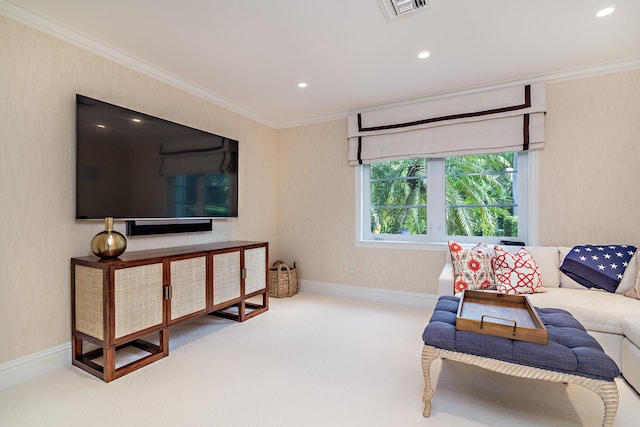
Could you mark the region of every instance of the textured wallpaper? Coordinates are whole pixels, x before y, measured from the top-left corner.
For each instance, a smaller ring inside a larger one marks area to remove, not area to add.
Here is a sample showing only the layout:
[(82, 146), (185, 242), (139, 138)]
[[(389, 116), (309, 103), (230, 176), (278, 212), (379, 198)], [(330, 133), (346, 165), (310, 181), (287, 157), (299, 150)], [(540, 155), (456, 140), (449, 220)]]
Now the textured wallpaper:
[[(547, 84), (546, 145), (538, 154), (538, 200), (532, 214), (538, 217), (538, 234), (530, 238), (530, 243), (541, 245), (566, 246), (591, 243), (599, 244), (620, 243), (640, 244), (640, 226), (637, 219), (640, 206), (640, 199), (636, 194), (636, 186), (640, 181), (640, 69), (624, 72)], [(437, 294), (437, 279), (448, 254), (442, 251), (422, 251), (355, 248), (353, 242), (355, 235), (355, 168), (347, 165), (346, 120), (281, 131), (279, 149), (279, 192), (278, 241), (281, 252), (294, 257), (300, 265), (301, 276), (307, 280), (431, 294)]]
[[(239, 140), (239, 219), (214, 221), (214, 232), (129, 238), (127, 251), (240, 239), (270, 241), (272, 251), (276, 251), (276, 210), (277, 204), (276, 131), (164, 83), (0, 16), (0, 98), (0, 198), (2, 205), (0, 212), (1, 235), (0, 254), (0, 342), (0, 363), (70, 342), (70, 257), (90, 255), (90, 239), (105, 228), (102, 222), (75, 221), (75, 94), (79, 93), (162, 118)], [(125, 222), (116, 222), (115, 229), (124, 233)]]
[[(0, 363), (70, 342), (70, 257), (88, 255), (91, 237), (104, 228), (101, 222), (78, 222), (74, 221), (75, 140), (75, 93), (79, 93), (159, 117), (240, 140), (240, 218), (215, 222), (213, 233), (130, 238), (128, 251), (236, 239), (270, 241), (270, 260), (298, 261), (301, 280), (430, 294), (437, 294), (437, 278), (446, 258), (446, 252), (355, 248), (355, 169), (347, 165), (346, 119), (276, 131), (145, 75), (0, 16), (0, 134), (0, 239)], [(544, 245), (565, 245), (596, 243), (640, 243), (640, 229), (636, 219), (640, 202), (634, 191), (640, 179), (640, 69), (547, 85), (546, 145), (539, 155), (538, 243)], [(116, 223), (115, 228), (124, 233), (124, 223)]]

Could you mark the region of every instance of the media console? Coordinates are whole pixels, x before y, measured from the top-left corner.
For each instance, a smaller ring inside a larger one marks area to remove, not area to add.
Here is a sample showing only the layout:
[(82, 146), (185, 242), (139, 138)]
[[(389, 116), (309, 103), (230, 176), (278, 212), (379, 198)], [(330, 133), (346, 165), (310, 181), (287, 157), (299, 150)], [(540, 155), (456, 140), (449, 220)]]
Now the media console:
[[(116, 259), (102, 259), (92, 256), (71, 259), (72, 333), (72, 364), (108, 382), (169, 355), (169, 326), (205, 314), (213, 314), (242, 322), (268, 310), (268, 242), (234, 241), (227, 242), (125, 253)], [(119, 362), (116, 355), (119, 350), (134, 357), (133, 361)]]

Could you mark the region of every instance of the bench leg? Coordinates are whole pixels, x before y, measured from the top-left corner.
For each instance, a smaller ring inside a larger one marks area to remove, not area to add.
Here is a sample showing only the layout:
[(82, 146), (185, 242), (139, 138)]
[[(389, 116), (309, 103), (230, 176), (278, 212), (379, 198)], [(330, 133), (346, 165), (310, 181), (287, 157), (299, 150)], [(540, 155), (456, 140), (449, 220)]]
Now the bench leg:
[(423, 417), (429, 417), (431, 410), (431, 402), (434, 395), (434, 391), (431, 385), (430, 374), (430, 368), (432, 361), (438, 358), (453, 360), (504, 374), (523, 378), (527, 378), (578, 385), (597, 393), (604, 403), (604, 410), (603, 427), (612, 427), (619, 405), (619, 395), (615, 381), (598, 380), (580, 376), (511, 363), (469, 354), (440, 349), (424, 344), (422, 352), (422, 364), (425, 386), (423, 396), (424, 406)]
[(619, 397), (617, 387), (613, 381), (599, 388), (596, 392), (602, 399), (604, 404), (604, 410), (603, 427), (609, 427), (613, 426), (614, 420), (618, 409), (619, 403)]
[(602, 400), (604, 404), (604, 416), (602, 426), (605, 427), (609, 427), (613, 426), (615, 416), (616, 416), (619, 404), (619, 396), (617, 386), (615, 381), (607, 381), (590, 379), (582, 377), (574, 377), (574, 380), (569, 381), (569, 382), (586, 388), (596, 393)]
[(423, 415), (426, 419), (430, 416), (431, 408), (431, 401), (434, 395), (434, 391), (431, 385), (430, 372), (430, 367), (432, 362), (437, 356), (435, 351), (433, 347), (424, 345), (422, 353), (422, 364), (425, 386), (423, 396), (424, 408)]

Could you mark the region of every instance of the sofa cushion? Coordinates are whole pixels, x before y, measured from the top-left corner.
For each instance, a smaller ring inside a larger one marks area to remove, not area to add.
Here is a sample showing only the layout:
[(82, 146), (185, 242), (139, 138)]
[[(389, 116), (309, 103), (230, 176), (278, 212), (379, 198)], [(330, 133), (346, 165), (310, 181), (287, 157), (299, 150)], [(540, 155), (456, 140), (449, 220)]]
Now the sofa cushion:
[(626, 338), (634, 344), (640, 348), (640, 313), (638, 316), (625, 318), (623, 321), (623, 331)]
[[(536, 261), (538, 265), (544, 287), (560, 287), (560, 273), (559, 267), (562, 259), (559, 254), (558, 247), (552, 246), (525, 246), (524, 248), (531, 254)], [(517, 253), (522, 247), (520, 246), (499, 246), (504, 250), (513, 254)], [(495, 256), (494, 245), (483, 250), (492, 258)], [(480, 244), (473, 248), (478, 251), (482, 246), (487, 247), (486, 245)]]
[(494, 272), (491, 265), (490, 258), (483, 247), (474, 248), (470, 250), (464, 248), (456, 242), (451, 241), (448, 243), (454, 274), (454, 281), (453, 285), (456, 292), (460, 292), (466, 289), (474, 290), (477, 289), (489, 289), (495, 286), (495, 279)]
[(640, 315), (640, 305), (638, 300), (600, 290), (583, 288), (579, 289), (564, 288), (549, 288), (546, 293), (539, 293), (527, 295), (533, 305), (541, 307), (556, 307), (564, 309), (572, 313), (583, 325), (587, 330), (622, 335), (622, 325), (625, 318)]
[(637, 299), (640, 299), (640, 272), (639, 272), (636, 279), (634, 286), (630, 289), (625, 292), (624, 296)]
[(533, 257), (525, 248), (521, 248), (515, 255), (506, 251), (499, 246), (494, 246), (495, 254), (492, 263), (496, 279), (496, 286), (499, 293), (506, 294), (516, 294), (540, 292), (545, 292), (538, 265)]
[(543, 284), (545, 288), (554, 287), (560, 287), (560, 272), (559, 267), (561, 259), (559, 255), (558, 247), (546, 247), (528, 246), (524, 248), (532, 255), (539, 267), (539, 270)]
[(638, 392), (640, 392), (640, 348), (627, 339), (624, 339), (621, 347), (621, 367), (624, 371), (624, 379)]

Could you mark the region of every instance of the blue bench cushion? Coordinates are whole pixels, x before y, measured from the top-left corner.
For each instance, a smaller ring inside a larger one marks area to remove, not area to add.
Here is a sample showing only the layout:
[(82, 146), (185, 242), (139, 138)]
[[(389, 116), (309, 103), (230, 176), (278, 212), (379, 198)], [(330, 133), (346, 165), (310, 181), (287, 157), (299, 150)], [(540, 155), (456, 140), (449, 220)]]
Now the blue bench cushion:
[(613, 360), (605, 354), (602, 348), (598, 343), (570, 313), (564, 310), (552, 308), (535, 308), (548, 331), (548, 341), (547, 345), (481, 334), (475, 332), (459, 331), (455, 328), (459, 298), (452, 296), (441, 296), (438, 301), (433, 314), (423, 333), (423, 340), (425, 344), (438, 348), (480, 356), (597, 379), (611, 381), (620, 374), (619, 368)]

